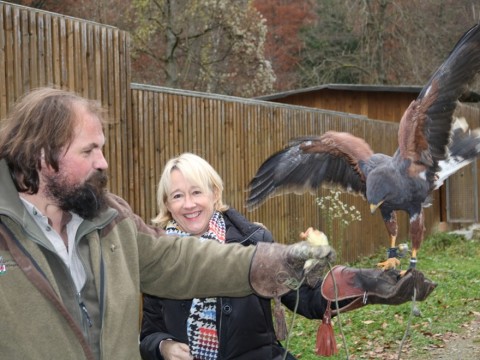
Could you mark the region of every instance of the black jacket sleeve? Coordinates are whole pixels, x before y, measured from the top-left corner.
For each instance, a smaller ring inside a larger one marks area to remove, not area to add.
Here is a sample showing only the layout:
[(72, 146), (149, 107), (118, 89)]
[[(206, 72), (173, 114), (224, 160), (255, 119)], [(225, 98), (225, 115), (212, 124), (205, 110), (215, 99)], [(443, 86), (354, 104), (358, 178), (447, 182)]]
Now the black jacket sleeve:
[[(314, 288), (311, 288), (307, 285), (301, 286), (298, 293), (298, 304), (297, 313), (309, 319), (322, 319), (326, 309), (328, 301), (321, 295), (321, 283)], [(293, 312), (297, 301), (297, 291), (291, 291), (281, 298), (282, 303)]]
[(176, 340), (175, 337), (167, 332), (164, 320), (162, 305), (158, 298), (153, 296), (145, 295), (144, 294), (142, 326), (140, 337), (140, 352), (143, 360), (161, 360), (165, 359), (161, 355), (159, 349), (159, 345), (162, 340), (169, 339)]

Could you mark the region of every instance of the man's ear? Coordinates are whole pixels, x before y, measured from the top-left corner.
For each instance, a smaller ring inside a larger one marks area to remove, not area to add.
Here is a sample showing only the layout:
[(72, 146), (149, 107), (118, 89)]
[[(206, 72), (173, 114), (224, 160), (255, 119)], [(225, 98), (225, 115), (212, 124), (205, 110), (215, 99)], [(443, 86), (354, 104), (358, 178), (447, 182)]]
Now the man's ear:
[(41, 149), (40, 158), (40, 165), (41, 169), (45, 169), (49, 167), (49, 164), (48, 166), (45, 160), (45, 153), (44, 148)]

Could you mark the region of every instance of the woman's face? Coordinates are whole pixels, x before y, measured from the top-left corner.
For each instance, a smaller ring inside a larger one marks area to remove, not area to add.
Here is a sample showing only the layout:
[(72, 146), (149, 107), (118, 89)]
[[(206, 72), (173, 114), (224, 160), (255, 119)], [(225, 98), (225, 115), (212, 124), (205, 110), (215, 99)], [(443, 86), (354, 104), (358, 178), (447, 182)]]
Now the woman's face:
[(210, 220), (213, 214), (216, 200), (216, 195), (209, 189), (206, 193), (198, 186), (187, 181), (183, 175), (178, 169), (174, 169), (171, 174), (171, 182), (172, 186), (168, 194), (166, 205), (171, 214), (173, 219), (178, 223), (180, 229), (192, 235), (198, 236), (204, 234), (208, 229)]

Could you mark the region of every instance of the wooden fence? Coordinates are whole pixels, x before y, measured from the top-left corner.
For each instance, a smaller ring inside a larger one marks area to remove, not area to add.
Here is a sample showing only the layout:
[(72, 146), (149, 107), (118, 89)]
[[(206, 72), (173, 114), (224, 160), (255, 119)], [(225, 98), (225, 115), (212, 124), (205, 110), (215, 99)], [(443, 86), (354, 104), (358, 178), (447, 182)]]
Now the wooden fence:
[[(375, 151), (392, 154), (396, 147), (398, 125), (343, 113), (209, 94), (183, 91), (130, 83), (129, 34), (116, 28), (14, 5), (0, 2), (0, 72), (0, 114), (3, 119), (16, 99), (26, 91), (40, 86), (53, 85), (75, 91), (87, 97), (100, 100), (108, 110), (111, 122), (105, 130), (107, 141), (105, 152), (109, 165), (111, 191), (125, 198), (137, 213), (147, 221), (154, 216), (156, 209), (155, 190), (162, 168), (168, 158), (186, 151), (194, 152), (204, 157), (218, 170), (225, 183), (225, 201), (252, 219), (261, 222), (270, 228), (278, 241), (288, 243), (297, 239), (298, 233), (310, 225), (325, 229), (328, 225), (325, 215), (315, 203), (315, 198), (329, 193), (324, 189), (313, 195), (287, 195), (273, 198), (249, 214), (244, 208), (247, 184), (263, 161), (272, 153), (282, 148), (292, 137), (309, 134), (320, 134), (329, 129), (348, 131), (366, 139)], [(345, 231), (336, 223), (334, 227), (333, 244), (342, 254), (342, 261), (350, 261), (362, 255), (369, 255), (380, 246), (388, 247), (388, 237), (379, 214), (371, 216), (367, 205), (360, 197), (344, 194), (340, 200), (356, 207), (362, 213), (362, 222), (352, 222)], [(432, 231), (439, 219), (440, 205), (437, 200), (427, 211), (427, 230)], [(407, 220), (403, 213), (400, 217), (400, 240), (407, 237)]]

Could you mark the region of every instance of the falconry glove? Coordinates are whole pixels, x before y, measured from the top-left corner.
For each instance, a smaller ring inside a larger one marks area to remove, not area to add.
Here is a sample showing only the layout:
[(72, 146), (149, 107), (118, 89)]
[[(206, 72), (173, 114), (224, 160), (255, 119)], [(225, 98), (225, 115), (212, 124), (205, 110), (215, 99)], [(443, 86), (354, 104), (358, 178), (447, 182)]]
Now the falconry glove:
[[(404, 275), (400, 276), (400, 271), (393, 269), (386, 271), (379, 269), (359, 269), (342, 266), (335, 266), (325, 277), (321, 287), (322, 294), (326, 299), (332, 301), (332, 305), (335, 300), (341, 301), (344, 306), (337, 310), (333, 309), (332, 314), (349, 311), (358, 308), (367, 304), (380, 304), (397, 305), (413, 300), (414, 295), (416, 301), (422, 301), (426, 299), (435, 288), (436, 284), (425, 278), (424, 274), (415, 269), (409, 269)], [(345, 305), (343, 300), (353, 300)]]
[(322, 279), (326, 267), (335, 260), (335, 251), (328, 245), (313, 246), (309, 241), (303, 241), (290, 245), (258, 243), (256, 251), (251, 263), (250, 276), (250, 283), (252, 288), (256, 294), (265, 297), (275, 297), (280, 296), (298, 287), (304, 277), (307, 284), (314, 286)]

